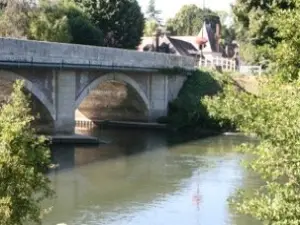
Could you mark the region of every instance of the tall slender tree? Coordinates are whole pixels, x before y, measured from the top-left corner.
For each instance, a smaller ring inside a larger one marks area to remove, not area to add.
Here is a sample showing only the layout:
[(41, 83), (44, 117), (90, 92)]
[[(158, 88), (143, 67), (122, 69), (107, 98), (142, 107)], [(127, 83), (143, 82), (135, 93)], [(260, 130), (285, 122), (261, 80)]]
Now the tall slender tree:
[(155, 0), (149, 0), (149, 2), (146, 14), (147, 14), (147, 19), (150, 20), (155, 20), (159, 25), (161, 22), (161, 17), (160, 19), (161, 11), (162, 10), (157, 10), (156, 5), (156, 4)]
[(154, 35), (157, 30), (157, 29), (159, 25), (155, 20), (151, 19), (152, 20), (147, 20), (145, 24), (144, 31), (144, 36), (148, 36), (149, 37)]
[(214, 32), (216, 28), (216, 24), (220, 23), (220, 19), (218, 15), (214, 12), (208, 9), (203, 10), (196, 5), (195, 4), (191, 4), (189, 5), (184, 5), (175, 16), (174, 18), (168, 20), (166, 25), (169, 32), (174, 35), (197, 35), (201, 29), (204, 21), (204, 19), (211, 24)]

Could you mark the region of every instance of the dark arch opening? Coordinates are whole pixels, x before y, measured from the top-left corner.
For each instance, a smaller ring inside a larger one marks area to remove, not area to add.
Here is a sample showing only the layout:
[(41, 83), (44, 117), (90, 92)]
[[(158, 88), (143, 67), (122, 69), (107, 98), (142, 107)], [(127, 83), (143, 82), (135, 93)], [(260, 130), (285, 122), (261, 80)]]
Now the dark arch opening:
[(75, 116), (76, 120), (90, 120), (95, 122), (104, 120), (127, 121), (143, 122), (148, 120), (148, 110), (146, 105), (140, 96), (135, 89), (128, 84), (122, 82), (112, 81), (107, 81), (99, 84), (94, 90), (90, 91), (89, 95), (83, 100), (76, 111)]
[[(52, 133), (54, 130), (54, 122), (50, 113), (47, 109), (35, 95), (31, 93), (26, 89), (24, 89), (24, 93), (29, 96), (30, 96), (30, 100), (31, 112), (35, 119), (32, 124), (34, 128), (36, 128), (37, 132), (40, 133)], [(13, 90), (13, 82), (9, 80), (1, 79), (0, 82), (0, 105), (6, 103), (9, 99)]]

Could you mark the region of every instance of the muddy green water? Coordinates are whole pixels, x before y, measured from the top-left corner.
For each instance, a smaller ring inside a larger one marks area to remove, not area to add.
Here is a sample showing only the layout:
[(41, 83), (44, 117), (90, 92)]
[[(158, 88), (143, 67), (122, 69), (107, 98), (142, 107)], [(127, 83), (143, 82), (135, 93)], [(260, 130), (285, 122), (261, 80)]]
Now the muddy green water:
[(93, 131), (94, 135), (110, 140), (112, 144), (91, 147), (62, 145), (53, 147), (53, 159), (60, 167), (49, 174), (58, 197), (45, 203), (46, 206), (53, 206), (52, 212), (44, 218), (43, 225), (55, 225), (61, 223), (69, 225), (176, 225), (257, 225), (258, 223), (247, 217), (234, 215), (228, 204), (227, 199), (240, 187), (250, 189), (257, 185), (258, 181), (240, 166), (240, 161), (247, 156), (233, 152), (234, 146), (250, 140), (240, 136), (221, 136), (190, 141), (178, 141), (178, 138), (171, 138), (159, 131), (147, 131), (118, 129), (120, 130)]

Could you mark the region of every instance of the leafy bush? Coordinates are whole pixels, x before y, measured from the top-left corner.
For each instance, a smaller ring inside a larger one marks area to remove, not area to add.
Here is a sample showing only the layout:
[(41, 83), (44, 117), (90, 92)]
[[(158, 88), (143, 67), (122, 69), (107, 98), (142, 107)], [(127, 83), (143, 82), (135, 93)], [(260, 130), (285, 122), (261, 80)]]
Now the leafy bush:
[(29, 38), (31, 39), (44, 41), (48, 41), (68, 43), (72, 41), (72, 37), (69, 26), (69, 19), (61, 9), (57, 6), (52, 6), (48, 5), (35, 11), (32, 15), (30, 19), (29, 26)]
[(251, 197), (242, 193), (237, 195), (237, 199), (233, 201), (236, 210), (241, 213), (251, 215), (266, 224), (283, 225), (300, 224), (300, 191), (299, 187), (300, 177), (300, 144), (299, 140), (300, 132), (300, 104), (299, 100), (300, 96), (300, 81), (296, 80), (288, 84), (283, 83), (274, 78), (262, 81), (258, 95), (252, 95), (248, 93), (239, 91), (231, 85), (226, 85), (223, 92), (217, 96), (205, 98), (202, 102), (207, 107), (211, 117), (218, 119), (228, 119), (234, 123), (240, 131), (248, 134), (255, 133), (260, 139), (259, 145), (249, 144), (241, 146), (242, 151), (255, 155), (254, 161), (247, 164), (249, 168), (260, 175), (265, 182), (265, 185), (255, 191)]
[(40, 202), (44, 199), (50, 197), (53, 193), (49, 185), (50, 181), (43, 173), (42, 168), (48, 167), (50, 163), (50, 151), (43, 137), (37, 137), (35, 132), (31, 127), (31, 123), (34, 119), (30, 114), (29, 99), (22, 93), (23, 83), (19, 81), (14, 86), (14, 91), (9, 102), (1, 107), (0, 112), (0, 213), (1, 225), (23, 225), (28, 222), (41, 223), (41, 213)]
[(188, 77), (180, 91), (177, 98), (172, 102), (169, 103), (169, 109), (168, 120), (170, 125), (178, 129), (188, 129), (201, 128), (212, 129), (221, 129), (219, 122), (214, 119), (210, 118), (210, 117), (205, 106), (201, 103), (201, 99), (206, 95), (211, 96), (216, 94), (222, 90), (222, 85), (225, 80), (221, 77), (224, 76), (216, 72), (196, 70)]

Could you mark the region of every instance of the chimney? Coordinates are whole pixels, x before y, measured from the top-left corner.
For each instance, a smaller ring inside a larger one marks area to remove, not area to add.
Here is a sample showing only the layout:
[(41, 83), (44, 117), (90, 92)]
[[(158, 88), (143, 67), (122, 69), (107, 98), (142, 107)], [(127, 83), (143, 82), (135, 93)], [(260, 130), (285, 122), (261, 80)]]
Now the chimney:
[(156, 29), (155, 38), (155, 51), (158, 52), (159, 52), (160, 39), (161, 35), (162, 32), (160, 28), (158, 28)]
[(218, 53), (219, 51), (219, 46), (220, 36), (221, 30), (220, 32), (221, 28), (219, 23), (217, 23), (216, 26), (216, 35), (215, 33), (216, 41), (216, 49)]
[(155, 39), (155, 51), (158, 52), (159, 52), (159, 37), (160, 37), (158, 33), (157, 32)]

